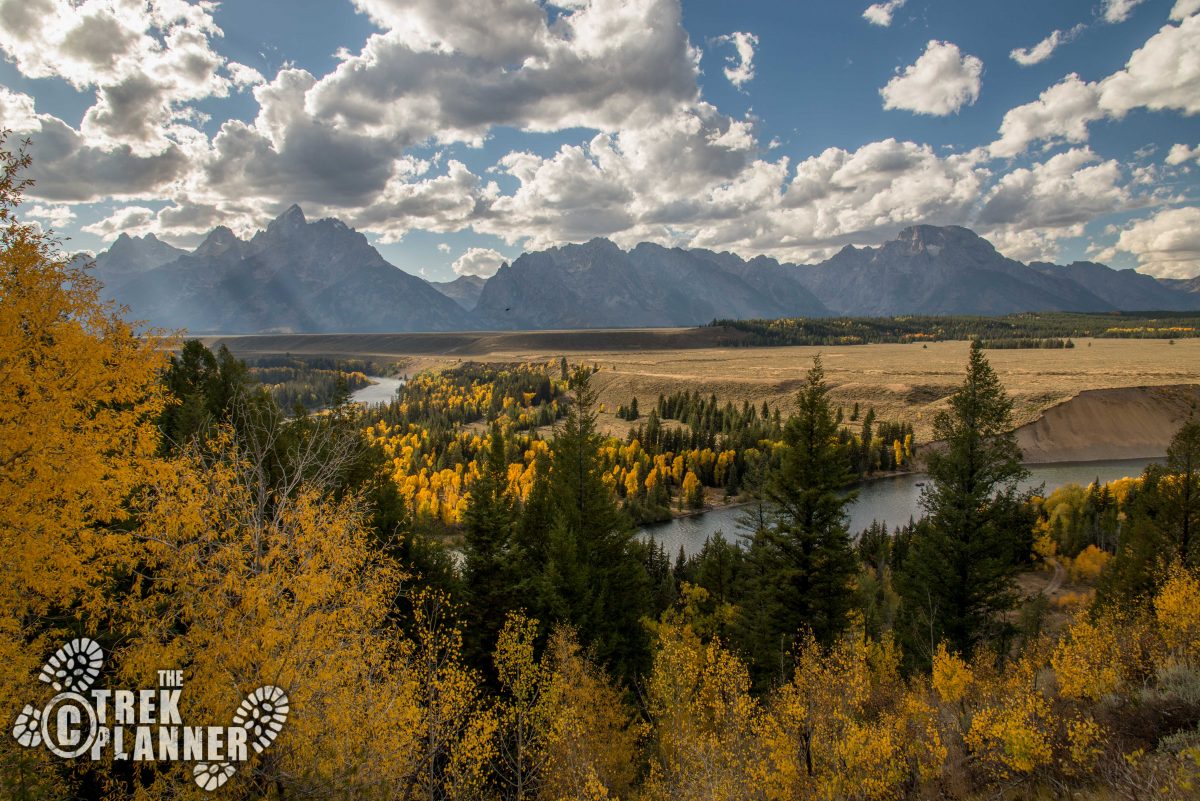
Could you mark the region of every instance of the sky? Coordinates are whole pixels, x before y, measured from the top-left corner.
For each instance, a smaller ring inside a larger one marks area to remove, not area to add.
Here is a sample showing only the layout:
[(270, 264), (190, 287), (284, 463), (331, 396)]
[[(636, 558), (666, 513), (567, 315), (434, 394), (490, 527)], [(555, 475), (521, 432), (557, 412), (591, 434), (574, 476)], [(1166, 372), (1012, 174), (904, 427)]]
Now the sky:
[(247, 237), (296, 202), (310, 219), (332, 216), (363, 232), (392, 264), (432, 280), (490, 274), (520, 253), (603, 236), (626, 248), (644, 240), (812, 264), (846, 246), (879, 244), (910, 224), (967, 225), (1019, 260), (1096, 260), (1166, 278), (1200, 275), (1200, 0), (773, 0), (226, 0), (0, 0), (0, 125), (31, 141), (33, 185), (21, 214), (61, 236), (69, 250), (102, 251), (123, 231), (193, 248), (218, 223)]

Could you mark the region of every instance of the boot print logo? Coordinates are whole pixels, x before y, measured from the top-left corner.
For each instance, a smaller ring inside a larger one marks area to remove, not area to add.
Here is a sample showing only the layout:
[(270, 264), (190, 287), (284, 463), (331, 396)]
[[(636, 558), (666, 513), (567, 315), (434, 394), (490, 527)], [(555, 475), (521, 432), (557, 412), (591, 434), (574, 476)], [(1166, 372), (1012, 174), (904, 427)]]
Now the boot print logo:
[(85, 757), (97, 761), (110, 748), (114, 758), (135, 761), (193, 761), (192, 777), (199, 787), (209, 792), (223, 786), (236, 772), (238, 765), (272, 745), (290, 714), (288, 696), (282, 689), (269, 685), (257, 688), (239, 704), (230, 726), (184, 726), (177, 709), (182, 689), (182, 670), (158, 670), (158, 688), (146, 690), (110, 690), (93, 688), (104, 661), (102, 648), (90, 638), (78, 638), (58, 649), (40, 670), (39, 679), (57, 692), (41, 709), (27, 703), (17, 718), (11, 734), (23, 748), (45, 746), (52, 754), (67, 759)]

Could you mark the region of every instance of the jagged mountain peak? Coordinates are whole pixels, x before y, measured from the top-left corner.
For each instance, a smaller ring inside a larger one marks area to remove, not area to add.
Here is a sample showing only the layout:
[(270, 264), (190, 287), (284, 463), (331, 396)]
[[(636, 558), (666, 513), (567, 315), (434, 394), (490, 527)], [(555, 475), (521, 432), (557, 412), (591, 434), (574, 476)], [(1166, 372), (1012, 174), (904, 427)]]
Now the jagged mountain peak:
[(209, 257), (214, 257), (245, 244), (231, 229), (224, 225), (220, 225), (213, 229), (198, 247), (193, 251), (193, 255)]
[(308, 221), (299, 205), (294, 204), (269, 223), (264, 233), (271, 239), (289, 236), (304, 229)]

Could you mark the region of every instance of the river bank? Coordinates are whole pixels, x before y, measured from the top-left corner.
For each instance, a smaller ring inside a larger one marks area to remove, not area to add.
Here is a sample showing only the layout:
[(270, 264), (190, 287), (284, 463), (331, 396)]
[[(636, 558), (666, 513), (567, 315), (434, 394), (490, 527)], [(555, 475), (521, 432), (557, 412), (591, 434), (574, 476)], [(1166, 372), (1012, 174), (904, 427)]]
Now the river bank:
[[(885, 522), (890, 528), (921, 517), (920, 497), (928, 475), (921, 473), (908, 473), (865, 481), (856, 486), (857, 498), (849, 508), (850, 532), (857, 534), (877, 520)], [(643, 526), (640, 530), (642, 536), (651, 537), (664, 544), (669, 552), (675, 554), (681, 547), (688, 556), (698, 552), (707, 538), (720, 530), (727, 539), (736, 540), (740, 531), (739, 525), (740, 511), (747, 503), (709, 508), (705, 513), (676, 518), (666, 522)], [(1042, 487), (1046, 493), (1069, 483), (1085, 485), (1096, 480), (1106, 482), (1127, 476), (1139, 475), (1153, 459), (1128, 459), (1047, 464), (1029, 464), (1030, 476), (1021, 484), (1023, 489)]]

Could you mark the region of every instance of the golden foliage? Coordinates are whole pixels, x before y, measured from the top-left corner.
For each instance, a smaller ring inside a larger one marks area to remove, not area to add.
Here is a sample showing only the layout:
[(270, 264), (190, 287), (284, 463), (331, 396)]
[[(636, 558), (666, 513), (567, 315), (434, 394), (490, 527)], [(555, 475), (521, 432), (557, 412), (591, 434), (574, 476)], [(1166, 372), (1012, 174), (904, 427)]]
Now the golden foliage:
[(933, 659), (932, 668), (932, 684), (940, 699), (946, 703), (958, 703), (965, 697), (974, 679), (971, 669), (958, 655), (949, 653), (943, 643), (939, 643)]
[(1107, 622), (1097, 623), (1082, 615), (1069, 627), (1066, 637), (1058, 643), (1051, 658), (1060, 693), (1066, 698), (1086, 698), (1095, 701), (1116, 690), (1121, 680), (1120, 666), (1122, 658), (1117, 628)]
[(1200, 665), (1200, 580), (1195, 573), (1176, 564), (1169, 569), (1167, 579), (1154, 599), (1154, 614), (1162, 637), (1173, 659), (1192, 665)]
[[(153, 339), (143, 339), (109, 307), (99, 301), (95, 279), (63, 255), (54, 240), (14, 217), (24, 184), (20, 176), (29, 159), (7, 153), (0, 135), (0, 496), (0, 665), (0, 718), (10, 722), (28, 700), (29, 680), (47, 652), (74, 631), (95, 634), (102, 624), (101, 607), (112, 576), (126, 572), (134, 561), (134, 544), (122, 525), (128, 516), (123, 504), (130, 493), (157, 470), (158, 434), (153, 422), (166, 401), (156, 378), (165, 361)], [(11, 760), (41, 759), (13, 752), (13, 741), (6, 736), (0, 750), (0, 790), (6, 789)]]

